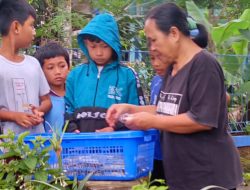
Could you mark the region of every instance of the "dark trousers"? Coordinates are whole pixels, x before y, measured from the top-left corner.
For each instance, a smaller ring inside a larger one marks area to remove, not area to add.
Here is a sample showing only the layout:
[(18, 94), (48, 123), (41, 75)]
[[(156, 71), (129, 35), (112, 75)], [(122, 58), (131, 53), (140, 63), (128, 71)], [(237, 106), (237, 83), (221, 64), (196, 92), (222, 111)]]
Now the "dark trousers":
[[(165, 179), (164, 171), (163, 166), (163, 161), (161, 160), (154, 160), (154, 165), (151, 177), (151, 181), (153, 181), (155, 179)], [(155, 183), (152, 185), (159, 185), (161, 184)]]

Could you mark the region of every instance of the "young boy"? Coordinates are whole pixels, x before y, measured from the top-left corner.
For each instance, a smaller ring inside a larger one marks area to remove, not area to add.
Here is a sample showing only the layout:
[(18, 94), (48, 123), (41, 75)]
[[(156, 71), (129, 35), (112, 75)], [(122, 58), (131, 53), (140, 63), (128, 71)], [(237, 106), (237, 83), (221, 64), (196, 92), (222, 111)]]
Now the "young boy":
[[(165, 74), (169, 65), (163, 62), (157, 58), (157, 55), (155, 55), (152, 53), (150, 53), (150, 58), (151, 64), (156, 74), (153, 78), (151, 82), (151, 86), (150, 87), (151, 91), (150, 102), (151, 105), (156, 105), (157, 103), (157, 99), (161, 89), (161, 87), (164, 77)], [(162, 157), (160, 143), (160, 138), (156, 143), (155, 147), (155, 151), (154, 166), (152, 173), (151, 180), (158, 179), (165, 179), (163, 167)]]
[(44, 132), (43, 119), (43, 114), (49, 110), (51, 106), (51, 102), (48, 94), (49, 92), (49, 86), (38, 61), (33, 57), (20, 54), (18, 49), (29, 47), (35, 35), (34, 23), (36, 16), (35, 11), (32, 6), (28, 4), (25, 0), (2, 0), (0, 3), (0, 30), (2, 37), (2, 44), (0, 48), (0, 84), (1, 88), (0, 99), (0, 119), (2, 123), (3, 133), (7, 133), (8, 129), (13, 130), (17, 135), (28, 130), (32, 133), (40, 133)]
[(160, 92), (161, 87), (164, 76), (168, 67), (168, 64), (165, 64), (160, 61), (155, 54), (154, 56), (151, 52), (150, 56), (151, 64), (156, 74), (153, 78), (151, 82), (151, 86), (150, 87), (151, 91), (150, 96), (150, 104), (152, 105), (156, 105), (157, 101), (157, 98)]
[(42, 47), (36, 52), (35, 56), (39, 61), (43, 70), (47, 80), (51, 89), (50, 92), (50, 96), (52, 103), (52, 108), (49, 112), (45, 114), (44, 118), (45, 132), (54, 132), (58, 133), (62, 132), (62, 128), (64, 124), (65, 103), (64, 99), (65, 91), (65, 82), (70, 66), (69, 55), (66, 49), (65, 50), (62, 46), (55, 42), (50, 42)]
[(135, 72), (130, 68), (120, 64), (121, 56), (121, 49), (118, 27), (114, 17), (107, 13), (98, 15), (87, 24), (78, 35), (78, 43), (88, 60), (88, 62), (80, 65), (70, 72), (66, 82), (66, 96), (65, 94), (66, 112), (76, 121), (70, 123), (69, 131), (82, 132), (90, 132), (107, 127), (105, 120), (106, 109), (116, 103), (127, 103), (139, 105), (144, 105), (144, 99), (140, 84)]

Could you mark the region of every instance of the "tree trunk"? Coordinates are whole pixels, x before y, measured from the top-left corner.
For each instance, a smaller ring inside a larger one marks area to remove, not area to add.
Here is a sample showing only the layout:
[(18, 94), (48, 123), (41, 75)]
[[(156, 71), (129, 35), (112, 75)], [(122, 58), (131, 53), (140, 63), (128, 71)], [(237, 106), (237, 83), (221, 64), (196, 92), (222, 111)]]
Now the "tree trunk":
[(71, 13), (71, 0), (59, 0), (58, 2), (58, 6), (62, 12), (62, 14), (66, 14), (65, 15), (66, 20), (65, 18), (62, 28), (63, 32), (64, 36), (63, 34), (64, 40), (63, 38), (63, 43), (65, 46), (65, 47), (69, 48), (73, 47), (71, 45), (72, 39), (71, 35), (72, 33)]

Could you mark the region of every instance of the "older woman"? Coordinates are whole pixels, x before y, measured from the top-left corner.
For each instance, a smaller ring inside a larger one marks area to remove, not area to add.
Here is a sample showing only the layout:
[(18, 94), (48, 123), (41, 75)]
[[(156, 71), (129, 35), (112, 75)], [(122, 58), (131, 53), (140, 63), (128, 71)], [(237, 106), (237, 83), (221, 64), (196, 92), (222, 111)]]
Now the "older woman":
[(166, 74), (160, 94), (158, 98), (158, 102), (156, 106), (137, 106), (126, 104), (114, 105), (108, 110), (106, 120), (112, 127), (122, 114), (127, 113), (123, 120), (129, 129), (139, 129), (146, 130), (150, 128), (155, 128), (161, 130), (161, 140), (163, 156), (165, 177), (171, 190), (199, 190), (204, 187), (210, 185), (214, 185), (221, 186), (227, 189), (236, 189), (237, 186), (242, 183), (242, 172), (238, 154), (231, 137), (227, 130), (227, 114), (226, 97), (223, 72), (219, 64), (212, 54), (201, 48), (202, 47), (200, 38), (206, 39), (203, 43), (207, 43), (207, 35), (202, 25), (196, 24), (199, 34), (197, 38), (190, 37), (190, 33), (188, 25), (187, 17), (184, 11), (174, 4), (167, 3), (151, 9), (146, 17), (145, 26), (145, 31), (149, 45), (150, 51), (155, 52), (160, 60), (170, 66)]

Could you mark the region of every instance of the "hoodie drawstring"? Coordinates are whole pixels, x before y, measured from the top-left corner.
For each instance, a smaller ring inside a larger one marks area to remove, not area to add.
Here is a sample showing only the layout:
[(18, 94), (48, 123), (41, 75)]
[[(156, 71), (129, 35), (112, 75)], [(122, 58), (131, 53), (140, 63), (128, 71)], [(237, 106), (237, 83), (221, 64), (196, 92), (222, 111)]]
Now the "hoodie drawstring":
[(87, 70), (87, 74), (85, 75), (89, 76), (89, 66), (90, 68), (89, 64), (91, 63), (87, 63), (88, 65)]
[[(119, 77), (119, 68), (120, 66), (119, 63), (116, 69), (116, 74), (117, 78), (116, 76), (115, 91), (115, 95), (114, 100), (115, 98), (115, 103), (118, 104), (117, 97), (116, 99), (117, 92), (116, 92), (118, 87)], [(95, 106), (97, 93), (99, 81), (100, 76), (101, 72), (99, 73), (98, 71), (97, 82), (95, 92), (94, 100), (93, 103), (94, 108)], [(89, 62), (88, 65), (87, 74), (85, 75), (89, 76)]]
[[(115, 89), (117, 92), (117, 88), (119, 80), (119, 73), (118, 72), (120, 64), (119, 66), (119, 63), (116, 70), (117, 72), (117, 76), (115, 85)], [(118, 102), (116, 96), (117, 93), (115, 91), (115, 101), (116, 105)]]

